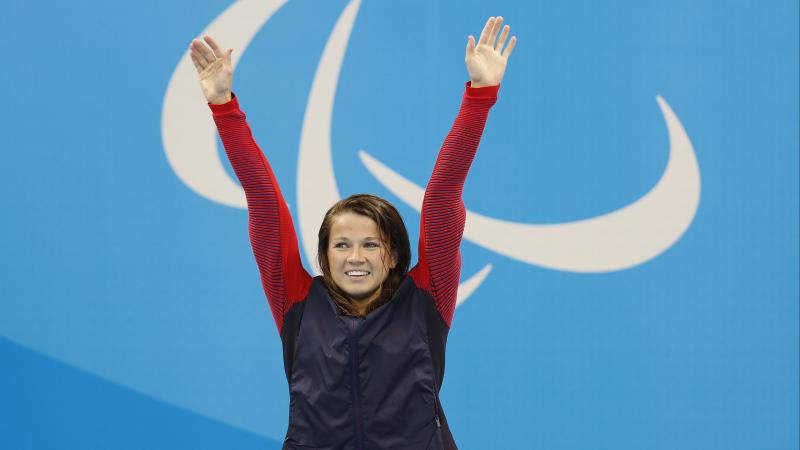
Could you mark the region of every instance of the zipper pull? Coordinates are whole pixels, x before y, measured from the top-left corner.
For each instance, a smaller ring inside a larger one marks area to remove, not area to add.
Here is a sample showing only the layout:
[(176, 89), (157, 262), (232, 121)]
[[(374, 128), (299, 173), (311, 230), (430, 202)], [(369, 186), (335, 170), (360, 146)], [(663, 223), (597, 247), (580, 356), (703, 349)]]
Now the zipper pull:
[(440, 421), (438, 415), (435, 415), (435, 421), (437, 428), (441, 428)]

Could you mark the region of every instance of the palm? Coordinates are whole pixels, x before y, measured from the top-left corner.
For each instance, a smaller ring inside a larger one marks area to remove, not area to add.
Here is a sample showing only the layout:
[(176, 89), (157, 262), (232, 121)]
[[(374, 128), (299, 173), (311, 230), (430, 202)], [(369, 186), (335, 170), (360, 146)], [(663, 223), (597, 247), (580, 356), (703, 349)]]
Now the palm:
[(503, 50), (510, 28), (508, 25), (502, 28), (502, 34), (498, 37), (502, 22), (502, 17), (488, 19), (476, 46), (474, 37), (470, 36), (468, 41), (465, 61), (470, 78), (472, 86), (477, 87), (498, 85), (503, 78), (508, 59), (516, 43), (516, 37), (511, 37), (507, 47)]
[(202, 91), (207, 97), (222, 93), (230, 89), (232, 78), (232, 71), (230, 65), (226, 64), (224, 60), (220, 59), (215, 61), (199, 72), (199, 77)]

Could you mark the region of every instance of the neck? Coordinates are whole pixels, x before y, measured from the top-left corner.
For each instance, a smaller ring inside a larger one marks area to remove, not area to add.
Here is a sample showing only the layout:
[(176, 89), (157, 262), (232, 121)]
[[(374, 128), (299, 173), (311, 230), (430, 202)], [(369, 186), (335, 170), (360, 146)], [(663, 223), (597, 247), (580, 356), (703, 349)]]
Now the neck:
[(347, 298), (350, 302), (355, 308), (359, 316), (365, 317), (367, 313), (367, 308), (369, 304), (379, 298), (381, 293), (381, 289), (376, 290), (370, 297), (361, 299)]
[(360, 301), (353, 301), (353, 305), (355, 306), (358, 316), (362, 316), (360, 317), (366, 316), (367, 306), (368, 302), (366, 300), (362, 300)]

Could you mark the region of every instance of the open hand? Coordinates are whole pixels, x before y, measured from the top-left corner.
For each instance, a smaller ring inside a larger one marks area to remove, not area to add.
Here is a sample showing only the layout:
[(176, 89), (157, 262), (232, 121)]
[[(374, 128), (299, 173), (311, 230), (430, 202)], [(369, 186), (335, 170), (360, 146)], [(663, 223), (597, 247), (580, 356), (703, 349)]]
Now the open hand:
[(222, 104), (231, 100), (232, 72), (231, 54), (233, 49), (223, 50), (211, 36), (204, 36), (205, 43), (195, 38), (190, 45), (190, 55), (199, 75), (201, 88), (208, 102), (212, 104)]
[(472, 87), (494, 86), (500, 84), (505, 72), (507, 61), (516, 44), (516, 37), (512, 36), (504, 51), (503, 49), (509, 34), (510, 26), (504, 26), (498, 40), (498, 34), (502, 27), (503, 17), (489, 17), (476, 45), (474, 37), (470, 35), (467, 43), (465, 60)]

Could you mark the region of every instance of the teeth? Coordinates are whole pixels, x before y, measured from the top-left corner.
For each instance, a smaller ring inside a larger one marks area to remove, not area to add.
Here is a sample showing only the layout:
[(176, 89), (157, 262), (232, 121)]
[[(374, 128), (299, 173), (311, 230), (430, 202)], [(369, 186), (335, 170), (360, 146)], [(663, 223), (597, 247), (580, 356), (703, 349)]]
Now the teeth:
[(369, 272), (365, 271), (349, 271), (345, 274), (352, 276), (361, 276), (369, 274)]

